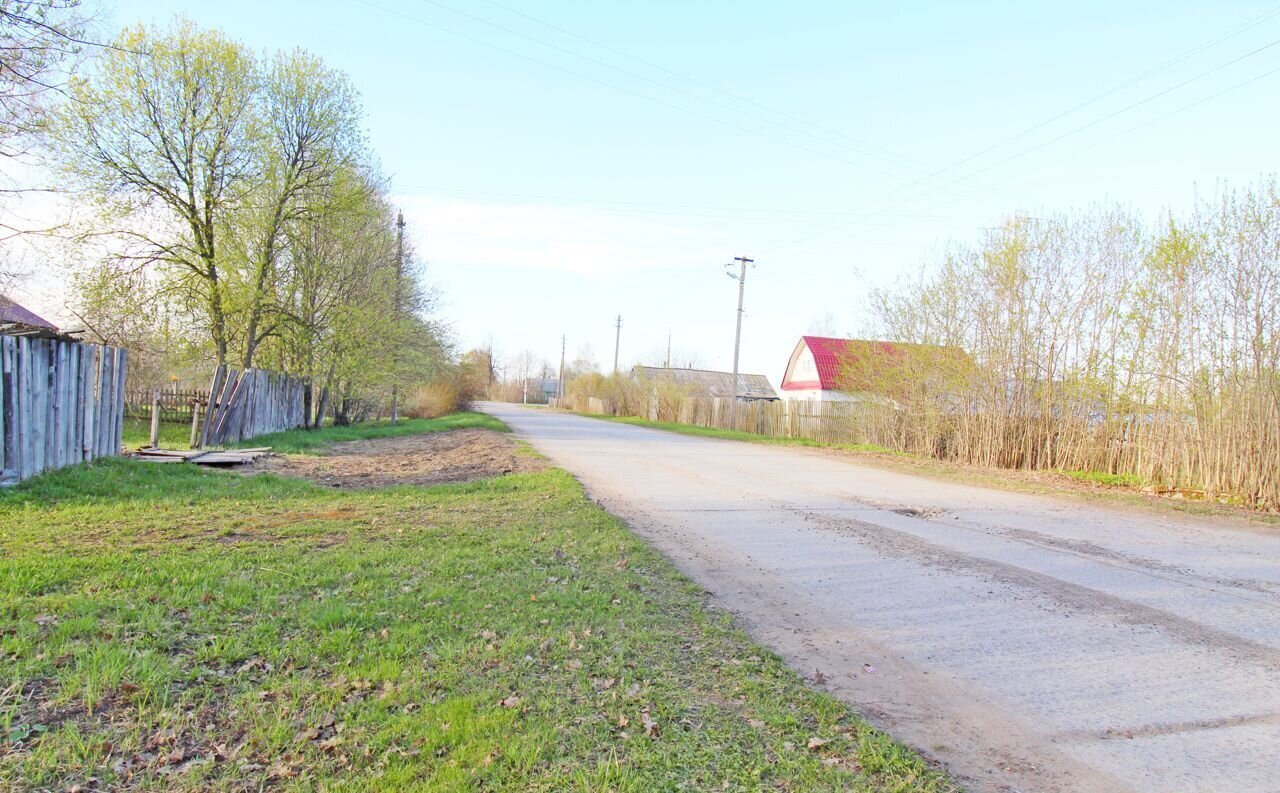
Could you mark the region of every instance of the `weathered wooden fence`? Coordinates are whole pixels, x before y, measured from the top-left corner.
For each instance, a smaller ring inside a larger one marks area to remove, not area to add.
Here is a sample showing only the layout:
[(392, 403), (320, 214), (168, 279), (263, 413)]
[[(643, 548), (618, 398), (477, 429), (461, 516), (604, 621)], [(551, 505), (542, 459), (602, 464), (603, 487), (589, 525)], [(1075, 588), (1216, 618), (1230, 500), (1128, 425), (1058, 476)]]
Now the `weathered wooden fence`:
[(0, 484), (13, 484), (40, 472), (122, 452), (126, 350), (58, 339), (0, 336)]
[(178, 423), (191, 423), (196, 404), (205, 405), (208, 401), (208, 391), (196, 389), (175, 390), (170, 388), (153, 389), (141, 388), (131, 388), (126, 391), (125, 412), (126, 418), (137, 419), (151, 419), (154, 405), (158, 398), (161, 413), (160, 418), (161, 422)]
[(209, 404), (201, 434), (200, 446), (224, 446), (260, 435), (304, 426), (305, 419), (305, 384), (303, 380), (272, 371), (252, 369), (241, 371), (222, 366), (215, 371), (210, 390)]
[[(736, 421), (732, 421), (731, 398), (663, 397), (654, 395), (648, 399), (645, 408), (635, 412), (650, 420), (685, 424), (718, 429), (732, 429), (772, 437), (806, 438), (824, 443), (843, 444), (880, 444), (895, 431), (895, 408), (886, 401), (870, 399), (844, 402), (824, 401), (768, 401), (764, 400), (738, 401)], [(555, 400), (555, 405), (590, 413), (610, 415), (630, 415), (619, 402), (593, 397), (582, 399)]]

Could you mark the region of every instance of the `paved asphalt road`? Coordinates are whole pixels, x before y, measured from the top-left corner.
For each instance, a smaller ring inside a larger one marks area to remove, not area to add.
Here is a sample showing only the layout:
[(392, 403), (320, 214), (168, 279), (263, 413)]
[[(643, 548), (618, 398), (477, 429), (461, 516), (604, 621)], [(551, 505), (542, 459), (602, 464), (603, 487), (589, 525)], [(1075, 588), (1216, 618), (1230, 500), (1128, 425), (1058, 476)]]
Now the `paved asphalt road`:
[(578, 477), (597, 501), (625, 520), (741, 618), (753, 635), (811, 678), (821, 671), (827, 688), (896, 736), (940, 761), (973, 791), (1277, 793), (1280, 789), (1280, 530), (1155, 512), (1096, 507), (1076, 501), (961, 485), (875, 468), (817, 452), (690, 437), (520, 406), (486, 404), (481, 408), (505, 421), (542, 453)]

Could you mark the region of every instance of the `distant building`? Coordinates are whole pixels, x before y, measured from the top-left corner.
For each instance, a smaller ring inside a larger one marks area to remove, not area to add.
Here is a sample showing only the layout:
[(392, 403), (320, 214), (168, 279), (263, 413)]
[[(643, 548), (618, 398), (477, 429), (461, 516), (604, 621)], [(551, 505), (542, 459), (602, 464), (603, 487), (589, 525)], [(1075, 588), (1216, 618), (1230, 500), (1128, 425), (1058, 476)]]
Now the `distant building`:
[(788, 361), (781, 385), (786, 400), (853, 401), (871, 396), (893, 398), (897, 389), (912, 381), (921, 369), (957, 371), (973, 366), (968, 356), (959, 348), (871, 340), (802, 336)]
[(746, 401), (764, 400), (768, 401), (779, 400), (778, 394), (764, 375), (739, 373), (736, 391), (734, 385), (733, 373), (708, 370), (639, 366), (632, 368), (632, 378), (648, 382), (670, 384), (695, 397), (731, 398), (736, 394), (739, 399)]
[(52, 323), (31, 311), (5, 295), (0, 294), (0, 333), (23, 334), (39, 331), (46, 331), (57, 333), (59, 329)]

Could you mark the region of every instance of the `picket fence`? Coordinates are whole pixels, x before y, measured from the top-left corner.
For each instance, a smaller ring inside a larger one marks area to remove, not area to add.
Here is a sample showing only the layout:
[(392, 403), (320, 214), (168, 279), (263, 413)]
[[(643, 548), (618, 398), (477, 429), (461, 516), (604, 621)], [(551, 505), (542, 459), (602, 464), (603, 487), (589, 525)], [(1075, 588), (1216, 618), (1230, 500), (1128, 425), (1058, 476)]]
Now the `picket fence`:
[(305, 396), (306, 384), (304, 380), (279, 373), (260, 369), (236, 370), (223, 365), (216, 369), (211, 385), (209, 403), (201, 433), (200, 446), (225, 446), (256, 436), (303, 426), (306, 418)]
[(121, 454), (127, 353), (122, 349), (59, 339), (0, 335), (0, 485), (12, 484), (42, 472), (98, 458)]
[(208, 401), (208, 391), (196, 389), (175, 390), (171, 388), (150, 389), (146, 388), (129, 388), (126, 394), (125, 418), (150, 420), (157, 401), (159, 404), (162, 423), (191, 423), (197, 405), (204, 406)]
[(670, 422), (716, 429), (730, 429), (776, 438), (804, 438), (827, 444), (851, 444), (882, 443), (894, 434), (896, 418), (893, 406), (877, 400), (847, 401), (793, 401), (739, 400), (736, 412), (731, 409), (732, 398), (671, 397), (654, 395), (634, 406), (595, 397), (554, 400), (554, 405), (593, 414), (642, 417), (655, 421)]

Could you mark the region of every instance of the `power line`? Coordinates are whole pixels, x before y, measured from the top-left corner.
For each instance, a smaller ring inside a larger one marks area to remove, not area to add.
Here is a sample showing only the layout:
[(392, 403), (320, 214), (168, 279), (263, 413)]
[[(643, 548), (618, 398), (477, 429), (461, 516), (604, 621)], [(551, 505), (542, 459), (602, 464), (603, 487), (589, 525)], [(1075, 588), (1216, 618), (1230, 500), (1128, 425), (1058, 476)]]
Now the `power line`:
[(1098, 102), (1215, 46), (1280, 14), (1280, 7), (1277, 7), (1232, 29), (1165, 62), (1143, 72), (1055, 115), (949, 165), (934, 174), (937, 175), (951, 170), (1053, 123), (1082, 109)]
[(571, 202), (590, 204), (613, 204), (626, 206), (703, 210), (715, 212), (785, 214), (819, 215), (828, 216), (839, 210), (727, 207), (597, 198), (593, 197), (514, 193), (427, 185), (401, 184), (398, 189), (421, 190), (535, 200)]
[[(927, 166), (876, 144), (855, 138), (844, 133), (806, 120), (789, 113), (707, 83), (698, 79), (679, 72), (556, 25), (527, 13), (493, 0), (483, 0), (491, 5), (550, 29), (592, 45), (622, 57), (711, 91), (834, 136), (842, 138), (860, 146), (881, 152), (884, 156), (879, 158), (919, 170), (927, 170)], [(872, 152), (862, 152), (868, 156), (878, 156)]]
[[(969, 176), (988, 171), (1046, 147), (1144, 105), (1197, 81), (1274, 47), (1280, 44), (1280, 38), (1213, 68), (1121, 108), (1117, 110), (1001, 160), (969, 174)], [(948, 184), (954, 184), (955, 180)]]
[[(872, 154), (839, 142), (831, 140), (804, 130), (763, 117), (689, 91), (561, 46), (516, 30), (468, 12), (459, 10), (436, 0), (418, 0), (425, 3), (504, 32), (620, 73), (715, 106), (773, 126), (813, 138), (827, 144), (836, 146), (897, 165), (903, 165), (878, 155)], [(883, 175), (903, 180), (910, 178), (862, 165), (858, 165)], [(917, 166), (908, 165), (912, 170), (928, 170)]]
[[(1072, 151), (1062, 156), (1020, 172), (997, 183), (993, 187), (1012, 182), (1110, 142), (1116, 139), (1161, 122), (1169, 118), (1264, 79), (1280, 73), (1280, 66), (1240, 82), (1159, 116)], [(936, 209), (977, 194), (982, 191), (976, 191), (967, 196), (963, 196), (926, 208), (926, 212)]]
[[(965, 176), (971, 177), (991, 170), (1035, 151), (1039, 150), (1157, 99), (1207, 76), (1218, 72), (1280, 44), (1280, 40), (1275, 40), (1176, 84), (1071, 130), (1042, 143), (971, 172)], [(858, 216), (840, 224), (791, 241), (767, 247), (765, 251), (773, 251), (800, 244), (883, 214), (919, 200), (959, 181), (955, 179), (941, 186), (928, 189), (895, 203), (882, 207), (876, 211)], [(982, 193), (1008, 181), (1007, 180), (956, 198), (960, 200)]]
[[(368, 0), (356, 0), (361, 4), (380, 11), (468, 41), (616, 91), (763, 139), (835, 161), (856, 168), (904, 181), (910, 178), (861, 163), (855, 162), (822, 150), (756, 130), (645, 94), (637, 92), (614, 83), (572, 70), (526, 54), (379, 4)], [(515, 35), (539, 41), (520, 33), (511, 31)], [(421, 0), (451, 10), (431, 0)], [(638, 79), (656, 82), (642, 76), (636, 75)], [(501, 29), (506, 29), (495, 23), (485, 22)], [(695, 95), (701, 101), (711, 101)], [(463, 12), (453, 12), (468, 16)], [(548, 45), (563, 50), (556, 45)]]
[[(1274, 75), (1280, 74), (1280, 66), (1240, 82), (1159, 116), (1072, 151), (1058, 158), (1045, 162), (995, 183), (991, 187), (998, 187), (1025, 177), (1119, 138), (1155, 124), (1203, 104)], [(935, 211), (983, 193), (983, 190), (977, 190), (970, 193), (928, 206), (922, 212), (926, 213)], [(888, 223), (883, 223), (873, 228), (884, 228)], [(910, 217), (920, 217), (914, 214)]]

